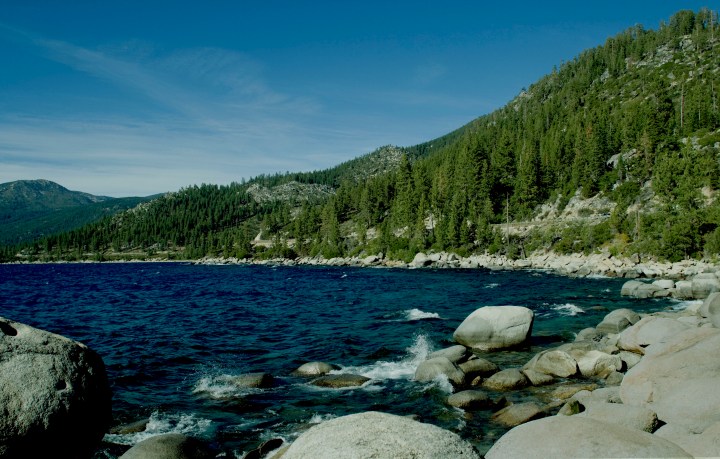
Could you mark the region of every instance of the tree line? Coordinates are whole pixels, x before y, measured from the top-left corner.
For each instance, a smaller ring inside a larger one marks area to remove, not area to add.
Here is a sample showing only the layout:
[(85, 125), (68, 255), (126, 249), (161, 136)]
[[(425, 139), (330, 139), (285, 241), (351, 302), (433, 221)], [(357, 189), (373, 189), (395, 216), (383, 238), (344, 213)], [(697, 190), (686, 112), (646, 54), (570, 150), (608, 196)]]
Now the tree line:
[[(79, 257), (131, 251), (170, 252), (176, 257), (229, 256), (244, 257), (347, 256), (382, 252), (396, 258), (408, 259), (420, 250), (448, 250), (463, 254), (489, 252), (516, 257), (535, 249), (588, 252), (604, 247), (615, 252), (636, 252), (676, 260), (688, 257), (716, 256), (720, 251), (720, 205), (716, 198), (720, 177), (720, 114), (717, 97), (719, 62), (716, 13), (706, 8), (698, 12), (680, 11), (655, 30), (634, 26), (558, 67), (523, 91), (503, 108), (475, 120), (444, 137), (405, 149), (391, 167), (364, 174), (370, 161), (389, 156), (387, 149), (324, 171), (277, 174), (227, 186), (204, 185), (186, 188), (114, 217), (23, 247), (4, 248), (0, 256), (12, 259), (18, 250), (35, 257)], [(506, 222), (532, 219), (540, 204), (553, 202), (560, 211), (573, 197), (587, 198), (604, 195), (614, 204), (600, 220), (546, 226), (517, 237), (501, 229)], [(246, 191), (253, 182), (270, 188), (292, 181), (327, 185), (336, 189), (333, 196), (307, 200), (287, 200), (258, 204)], [(271, 244), (253, 244), (256, 234)]]

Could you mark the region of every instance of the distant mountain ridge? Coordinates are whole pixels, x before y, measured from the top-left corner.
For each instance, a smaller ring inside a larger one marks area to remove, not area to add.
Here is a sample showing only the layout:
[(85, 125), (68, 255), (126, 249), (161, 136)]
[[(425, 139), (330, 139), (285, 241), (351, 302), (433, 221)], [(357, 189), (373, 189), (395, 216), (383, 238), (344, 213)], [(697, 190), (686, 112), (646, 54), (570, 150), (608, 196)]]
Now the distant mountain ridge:
[(0, 184), (0, 246), (28, 242), (47, 236), (71, 230), (99, 220), (104, 217), (132, 208), (143, 202), (150, 200), (152, 197), (115, 198), (104, 196), (98, 196), (83, 192), (70, 190), (54, 182), (42, 179), (36, 180), (21, 180)]
[(106, 196), (97, 196), (87, 193), (76, 191), (72, 191), (54, 182), (42, 179), (37, 180), (21, 180), (0, 184), (0, 212), (8, 208), (15, 211), (21, 210), (26, 211), (57, 209), (85, 205), (114, 199)]

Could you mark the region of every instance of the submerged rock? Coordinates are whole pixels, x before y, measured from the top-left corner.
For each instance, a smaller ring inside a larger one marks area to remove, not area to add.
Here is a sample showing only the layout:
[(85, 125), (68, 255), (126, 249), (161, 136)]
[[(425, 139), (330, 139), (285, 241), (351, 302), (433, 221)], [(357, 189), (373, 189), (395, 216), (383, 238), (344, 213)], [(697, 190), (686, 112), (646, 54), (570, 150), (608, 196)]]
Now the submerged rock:
[(485, 351), (506, 348), (521, 344), (527, 340), (531, 334), (534, 317), (533, 311), (527, 308), (519, 306), (486, 306), (476, 310), (467, 317), (454, 332), (453, 336), (456, 342), (470, 348)]
[(361, 375), (348, 374), (335, 374), (331, 375), (325, 375), (311, 381), (310, 384), (320, 387), (333, 388), (338, 388), (359, 387), (372, 379)]
[(101, 440), (110, 425), (111, 417), (111, 395), (102, 359), (93, 351), (79, 342), (0, 317), (0, 457), (71, 457), (88, 455)]
[(283, 459), (345, 459), (368, 458), (425, 459), (446, 458), (457, 458), (480, 459), (479, 455), (470, 444), (463, 440), (456, 434), (433, 425), (421, 423), (405, 417), (379, 412), (367, 412), (340, 417), (327, 421), (313, 427), (299, 437), (284, 453)]
[(253, 373), (249, 373), (236, 376), (230, 376), (227, 378), (227, 382), (241, 388), (270, 388), (274, 383), (274, 379), (272, 375), (262, 372), (257, 372)]

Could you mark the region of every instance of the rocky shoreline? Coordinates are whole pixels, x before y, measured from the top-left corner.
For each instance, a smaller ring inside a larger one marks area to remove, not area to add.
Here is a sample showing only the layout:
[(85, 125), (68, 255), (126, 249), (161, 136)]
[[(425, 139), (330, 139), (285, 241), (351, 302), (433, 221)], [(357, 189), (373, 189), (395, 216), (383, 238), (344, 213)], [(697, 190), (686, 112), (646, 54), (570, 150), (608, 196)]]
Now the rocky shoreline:
[[(682, 310), (639, 314), (630, 309), (611, 310), (597, 326), (580, 331), (574, 341), (540, 351), (522, 364), (503, 368), (492, 361), (507, 349), (512, 350), (532, 337), (533, 311), (520, 306), (489, 306), (478, 309), (459, 324), (453, 336), (455, 345), (431, 354), (417, 367), (414, 379), (419, 383), (441, 379), (454, 388), (446, 403), (470, 416), (478, 412), (491, 413), (490, 421), (509, 429), (485, 454), (486, 458), (526, 457), (529, 451), (540, 457), (720, 457), (720, 397), (715, 389), (720, 381), (720, 361), (714, 358), (720, 350), (720, 273), (711, 263), (689, 262), (661, 269), (662, 264), (637, 263), (622, 290), (622, 294), (642, 299), (668, 296), (701, 299)], [(246, 458), (385, 457), (483, 457), (472, 445), (455, 434), (410, 418), (375, 412), (368, 412), (339, 417), (307, 430), (288, 446), (278, 439), (246, 454)], [(192, 449), (192, 457), (215, 457), (216, 453), (201, 441), (171, 433), (140, 442), (122, 457), (143, 457), (161, 450), (175, 458)], [(297, 369), (296, 374), (308, 378), (308, 383), (330, 388), (355, 387), (368, 383), (368, 378), (337, 373), (338, 367), (320, 362), (311, 362)], [(0, 317), (0, 346), (6, 355), (26, 348), (18, 345), (25, 338), (45, 333)], [(449, 254), (420, 255), (405, 268), (436, 267), (479, 268), (481, 264)], [(293, 264), (324, 264), (348, 266), (395, 266), (393, 262), (379, 256), (339, 263), (331, 260), (295, 260)], [(578, 259), (580, 266), (614, 258), (546, 257), (544, 266), (497, 266), (489, 263), (481, 267), (507, 269), (548, 269), (553, 264)], [(258, 373), (245, 375), (232, 384), (264, 386), (273, 384), (271, 375)], [(535, 389), (542, 395), (539, 401), (507, 402), (515, 391)], [(11, 440), (19, 445), (43, 444), (43, 433), (35, 431), (32, 437)], [(238, 260), (203, 259), (202, 264), (246, 263)], [(68, 393), (53, 380), (48, 383), (48, 393)], [(98, 439), (97, 433), (83, 448), (90, 448)], [(291, 264), (287, 259), (258, 263)], [(101, 414), (104, 420), (109, 415), (107, 407)], [(71, 349), (86, 349), (77, 342)], [(91, 370), (104, 376), (104, 368)], [(108, 382), (101, 382), (103, 394)], [(650, 277), (654, 282), (636, 280)], [(15, 428), (5, 425), (5, 433)]]
[[(436, 352), (418, 366), (414, 379), (420, 382), (443, 378), (456, 389), (446, 402), (468, 413), (492, 410), (492, 421), (510, 428), (484, 455), (487, 459), (535, 456), (561, 458), (588, 457), (720, 457), (720, 396), (715, 389), (720, 382), (720, 361), (714, 358), (720, 350), (720, 319), (714, 310), (720, 310), (720, 293), (713, 293), (702, 303), (694, 303), (684, 310), (639, 314), (629, 309), (612, 310), (596, 327), (582, 330), (574, 341), (538, 353), (521, 367), (501, 369), (490, 361), (493, 354), (484, 351), (515, 346), (531, 336), (532, 312), (521, 307), (486, 307), (478, 309), (461, 324), (453, 335), (457, 345)], [(341, 417), (312, 428), (291, 444), (268, 456), (277, 459), (321, 457), (483, 457), (476, 451), (467, 452), (468, 443), (456, 436), (438, 439), (428, 432), (420, 449), (409, 440), (429, 425), (382, 413), (368, 412)], [(549, 386), (544, 403), (510, 403), (497, 394), (509, 393), (529, 386)], [(377, 423), (383, 424), (382, 437), (378, 439)], [(365, 418), (375, 419), (369, 424)]]
[(342, 266), (404, 268), (430, 268), (445, 269), (458, 268), (471, 269), (475, 268), (496, 269), (533, 269), (550, 271), (563, 275), (577, 277), (597, 276), (632, 279), (642, 278), (684, 280), (705, 272), (713, 272), (720, 268), (716, 263), (702, 260), (685, 260), (674, 263), (642, 258), (636, 254), (630, 257), (617, 257), (605, 252), (587, 255), (578, 253), (565, 255), (548, 252), (539, 252), (531, 254), (527, 258), (511, 259), (504, 256), (487, 255), (474, 255), (462, 257), (454, 253), (443, 252), (426, 254), (420, 251), (410, 263), (388, 258), (381, 253), (364, 257), (351, 257), (326, 259), (321, 257), (301, 257), (294, 259), (277, 258), (268, 260), (206, 257), (193, 262), (199, 264), (240, 264), (302, 266)]

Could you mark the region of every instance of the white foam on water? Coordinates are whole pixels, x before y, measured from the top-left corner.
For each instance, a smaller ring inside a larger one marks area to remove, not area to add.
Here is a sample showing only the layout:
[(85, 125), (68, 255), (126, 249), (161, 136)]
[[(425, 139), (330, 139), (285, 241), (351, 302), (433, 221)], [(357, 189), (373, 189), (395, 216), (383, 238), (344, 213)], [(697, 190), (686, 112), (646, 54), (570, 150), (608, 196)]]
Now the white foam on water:
[(199, 394), (216, 399), (227, 399), (239, 397), (243, 397), (248, 395), (262, 392), (262, 389), (242, 387), (235, 383), (235, 379), (238, 375), (224, 374), (219, 375), (205, 376), (198, 381), (192, 391), (195, 394)]
[(454, 387), (445, 374), (440, 374), (431, 381), (424, 386), (423, 391), (428, 391), (433, 389), (437, 389), (445, 393), (450, 394), (454, 393)]
[(330, 420), (336, 417), (335, 415), (331, 414), (320, 414), (316, 413), (308, 420), (308, 424), (319, 424), (326, 421)]
[(562, 315), (571, 316), (575, 316), (586, 312), (583, 309), (571, 303), (566, 303), (564, 304), (554, 304), (550, 306), (552, 310), (557, 312)]
[(671, 306), (670, 309), (675, 311), (679, 311), (684, 310), (692, 306), (695, 306), (699, 307), (703, 304), (704, 300), (673, 300), (678, 303)]
[(428, 319), (442, 319), (438, 313), (426, 312), (416, 308), (414, 308), (409, 310), (405, 310), (406, 318), (408, 321), (412, 321)]
[[(368, 365), (343, 367), (330, 373), (340, 374), (347, 373), (361, 375), (376, 380), (386, 380), (409, 379), (413, 377), (418, 366), (422, 361), (426, 360), (429, 354), (433, 351), (433, 347), (426, 335), (422, 334), (418, 334), (411, 346), (406, 349), (407, 353), (401, 360), (395, 361), (378, 361)], [(366, 383), (369, 390), (375, 390), (378, 386)]]
[(211, 437), (213, 429), (211, 420), (199, 417), (193, 414), (175, 413), (162, 413), (155, 411), (151, 415), (144, 431), (130, 434), (106, 434), (103, 440), (109, 443), (132, 446), (141, 441), (154, 436), (173, 433), (182, 434), (195, 437)]
[(489, 289), (495, 288), (499, 286), (501, 284), (497, 283), (489, 283), (484, 286), (484, 288)]

